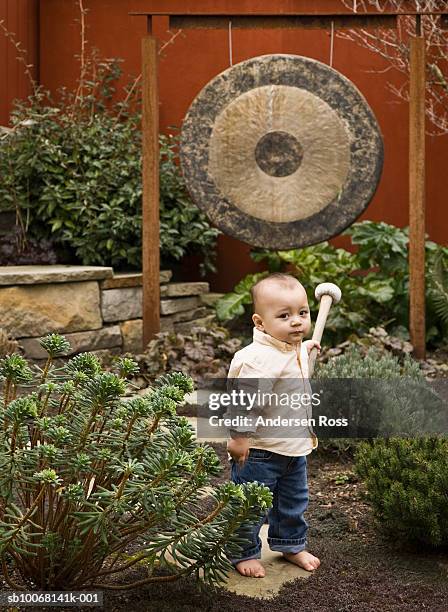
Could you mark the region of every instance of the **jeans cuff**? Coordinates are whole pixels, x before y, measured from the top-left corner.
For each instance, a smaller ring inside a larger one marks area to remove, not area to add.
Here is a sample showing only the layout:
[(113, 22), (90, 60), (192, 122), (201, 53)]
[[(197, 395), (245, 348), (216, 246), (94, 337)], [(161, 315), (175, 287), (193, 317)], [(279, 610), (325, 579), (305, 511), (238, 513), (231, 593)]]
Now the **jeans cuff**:
[(242, 552), (242, 556), (239, 558), (233, 559), (229, 559), (232, 565), (235, 565), (240, 562), (243, 561), (251, 559), (260, 559), (261, 557), (261, 546), (257, 546)]
[(268, 538), (268, 542), (269, 546), (272, 551), (281, 552), (297, 553), (305, 550), (307, 543), (306, 537), (302, 538), (296, 539), (288, 539)]

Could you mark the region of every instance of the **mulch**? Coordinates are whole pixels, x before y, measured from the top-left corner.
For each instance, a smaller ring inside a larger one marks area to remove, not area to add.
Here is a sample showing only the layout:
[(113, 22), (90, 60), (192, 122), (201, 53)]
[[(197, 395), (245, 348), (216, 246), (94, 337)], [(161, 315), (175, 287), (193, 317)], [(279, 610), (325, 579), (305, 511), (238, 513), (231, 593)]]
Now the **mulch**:
[[(437, 551), (400, 547), (394, 539), (389, 539), (376, 528), (371, 509), (366, 500), (364, 488), (353, 473), (353, 461), (348, 457), (318, 452), (308, 456), (310, 503), (306, 517), (309, 524), (309, 550), (321, 558), (321, 567), (306, 579), (299, 579), (286, 583), (275, 598), (263, 600), (237, 595), (220, 588), (214, 589), (197, 583), (191, 578), (168, 584), (154, 584), (129, 591), (116, 592), (104, 591), (105, 610), (109, 612), (169, 612), (173, 610), (185, 612), (290, 612), (294, 610), (325, 612), (377, 612), (415, 611), (448, 612), (448, 551)], [(213, 479), (213, 485), (230, 478), (225, 444), (213, 444), (224, 466), (222, 474)], [(131, 582), (145, 577), (144, 568), (133, 568), (128, 577)], [(206, 513), (208, 504), (205, 500), (200, 511)]]

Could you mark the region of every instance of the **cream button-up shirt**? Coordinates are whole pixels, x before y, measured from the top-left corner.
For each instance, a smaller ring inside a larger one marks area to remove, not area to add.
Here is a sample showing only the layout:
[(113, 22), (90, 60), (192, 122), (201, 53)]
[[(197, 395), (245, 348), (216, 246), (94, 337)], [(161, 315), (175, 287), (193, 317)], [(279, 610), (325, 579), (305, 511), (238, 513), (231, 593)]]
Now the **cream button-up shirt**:
[[(235, 379), (240, 378), (244, 379), (257, 378), (261, 387), (268, 389), (272, 393), (281, 393), (286, 389), (295, 393), (312, 393), (308, 380), (308, 353), (305, 341), (295, 347), (287, 342), (280, 341), (266, 333), (254, 328), (252, 343), (235, 353), (229, 368), (228, 379)], [(294, 437), (273, 437), (273, 429), (260, 426), (255, 428), (234, 427), (238, 432), (246, 431), (255, 433), (250, 439), (250, 447), (272, 451), (276, 453), (288, 456), (301, 456), (309, 454), (317, 445), (317, 439), (311, 427), (294, 428)], [(262, 405), (260, 414), (272, 416), (279, 414), (278, 408), (274, 412), (270, 405), (265, 411)], [(300, 416), (311, 417), (311, 405), (305, 410), (300, 410)]]

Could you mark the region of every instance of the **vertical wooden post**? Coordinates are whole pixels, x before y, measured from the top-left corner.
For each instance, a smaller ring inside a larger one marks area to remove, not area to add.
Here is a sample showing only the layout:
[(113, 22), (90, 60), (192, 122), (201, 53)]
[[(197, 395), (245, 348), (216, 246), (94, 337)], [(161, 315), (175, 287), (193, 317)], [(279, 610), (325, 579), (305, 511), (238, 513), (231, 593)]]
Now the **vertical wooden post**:
[[(410, 309), (409, 313), (411, 342), (414, 346), (414, 356), (421, 359), (425, 359), (425, 337), (426, 333), (425, 318), (425, 39), (419, 35), (410, 39), (410, 94), (409, 117), (409, 243)], [(418, 15), (417, 20), (417, 32), (421, 35)]]
[(143, 178), (142, 229), (143, 312), (143, 349), (154, 335), (160, 331), (160, 263), (159, 228), (159, 121), (158, 68), (157, 39), (152, 36), (145, 36), (142, 41), (142, 130), (143, 162), (142, 166)]

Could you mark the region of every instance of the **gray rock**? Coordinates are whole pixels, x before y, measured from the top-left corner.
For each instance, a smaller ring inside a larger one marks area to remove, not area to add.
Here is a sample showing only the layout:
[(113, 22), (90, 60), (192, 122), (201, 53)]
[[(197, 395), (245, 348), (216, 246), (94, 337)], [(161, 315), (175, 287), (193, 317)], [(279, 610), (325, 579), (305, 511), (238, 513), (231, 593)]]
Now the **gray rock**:
[[(123, 340), (123, 351), (126, 352), (140, 353), (142, 351), (143, 337), (143, 321), (141, 318), (120, 322), (120, 326)], [(208, 309), (204, 307), (200, 307), (195, 309), (176, 313), (172, 315), (164, 316), (160, 317), (160, 332), (174, 331), (176, 324), (186, 321), (196, 320), (203, 321)]]
[(179, 333), (184, 334), (189, 334), (193, 327), (201, 327), (205, 326), (210, 323), (215, 319), (215, 315), (211, 314), (206, 317), (189, 321), (174, 324), (174, 330)]
[(180, 283), (170, 283), (166, 285), (161, 285), (161, 296), (166, 297), (172, 297), (193, 296), (203, 294), (209, 291), (209, 283), (203, 282), (184, 282)]
[(210, 311), (205, 307), (198, 307), (198, 308), (186, 311), (182, 311), (165, 317), (161, 317), (161, 319), (171, 319), (173, 323), (188, 321), (206, 316)]
[(171, 317), (161, 317), (160, 322), (160, 331), (163, 332), (169, 332), (174, 331), (174, 323)]
[(143, 323), (142, 319), (135, 319), (127, 321), (121, 322), (120, 326), (123, 343), (123, 352), (140, 353), (142, 352), (143, 333)]
[[(68, 356), (82, 352), (95, 351), (99, 349), (121, 348), (122, 343), (122, 339), (120, 331), (120, 326), (116, 325), (92, 331), (79, 332), (70, 334), (64, 334), (64, 337), (70, 342), (71, 348), (66, 354)], [(40, 346), (39, 342), (40, 338), (22, 338), (20, 343), (24, 350), (26, 357), (33, 359), (42, 359), (46, 358), (47, 354)]]
[(132, 288), (111, 289), (101, 290), (101, 308), (103, 320), (107, 322), (125, 321), (129, 319), (136, 319), (142, 317), (142, 287), (130, 287)]
[(49, 333), (69, 333), (73, 332), (98, 329), (102, 327), (99, 290), (97, 281), (80, 282), (56, 284), (40, 284), (32, 286), (25, 285), (0, 288), (0, 319), (2, 327), (12, 336), (16, 338), (29, 337), (39, 337)]
[(226, 294), (220, 293), (204, 293), (200, 298), (202, 303), (207, 306), (213, 306), (219, 299), (225, 295)]
[(160, 271), (160, 283), (168, 283), (171, 279), (173, 274), (171, 270), (162, 270), (164, 271)]
[(198, 297), (187, 297), (189, 298), (167, 299), (161, 299), (161, 314), (165, 315), (188, 310), (195, 308), (200, 305), (200, 301)]

